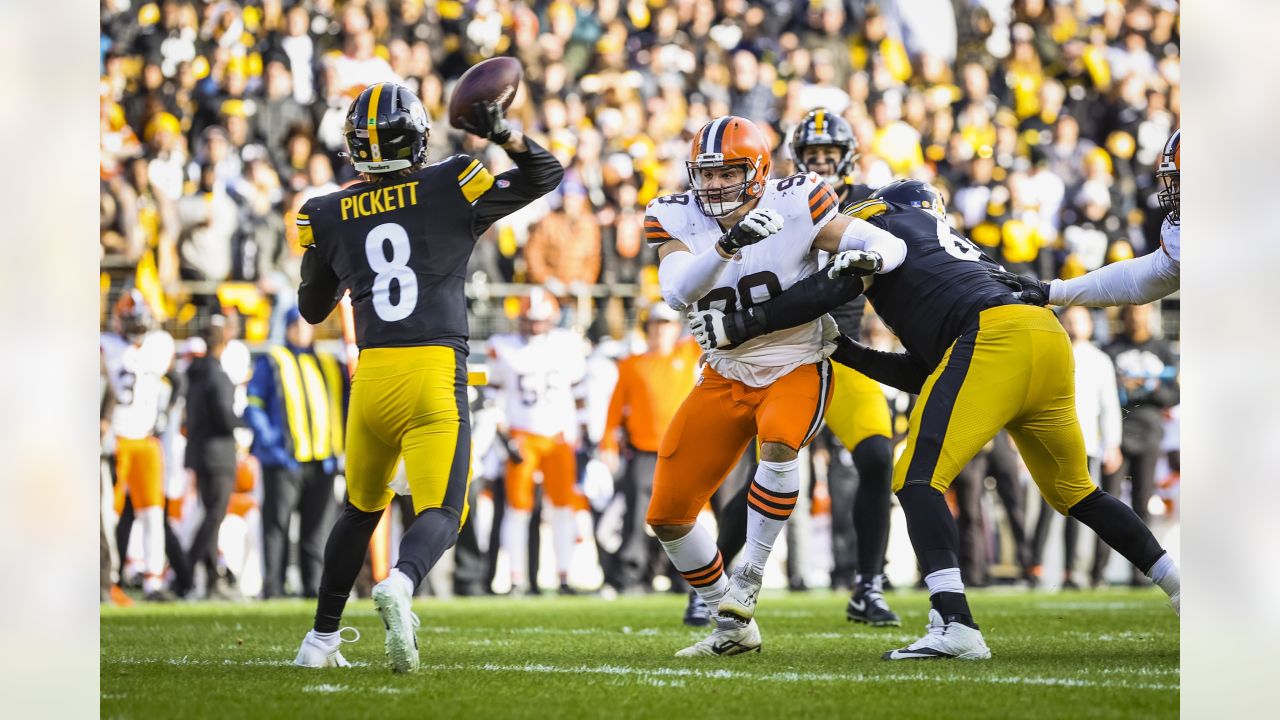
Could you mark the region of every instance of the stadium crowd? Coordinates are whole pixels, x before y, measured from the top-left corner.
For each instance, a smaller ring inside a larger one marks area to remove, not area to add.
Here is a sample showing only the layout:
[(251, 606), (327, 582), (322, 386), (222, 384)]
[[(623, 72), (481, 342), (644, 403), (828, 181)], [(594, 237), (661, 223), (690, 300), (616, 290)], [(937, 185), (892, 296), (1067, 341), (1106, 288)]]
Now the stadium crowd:
[[(161, 448), (163, 492), (105, 480), (112, 532), (103, 531), (105, 565), (104, 596), (127, 601), (114, 587), (138, 575), (149, 598), (191, 594), (197, 564), (205, 567), (204, 595), (314, 594), (317, 554), (338, 499), (324, 493), (342, 471), (341, 424), (346, 366), (356, 361), (342, 312), (311, 333), (294, 309), (301, 253), (293, 220), (302, 203), (355, 179), (343, 152), (342, 124), (350, 101), (371, 82), (402, 81), (422, 99), (432, 120), (431, 159), (465, 151), (498, 172), (510, 163), (504, 153), (447, 126), (444, 110), (451, 85), (470, 65), (498, 54), (520, 58), (526, 76), (508, 116), (568, 168), (559, 190), (494, 225), (481, 239), (469, 267), (474, 357), (501, 354), (491, 336), (544, 321), (529, 288), (546, 288), (550, 321), (572, 336), (582, 359), (566, 429), (524, 428), (534, 435), (566, 434), (575, 459), (570, 518), (554, 534), (557, 553), (571, 552), (578, 537), (598, 539), (600, 573), (576, 579), (557, 561), (563, 587), (604, 583), (627, 592), (665, 574), (627, 503), (631, 454), (610, 435), (610, 400), (629, 375), (624, 359), (669, 344), (659, 326), (679, 324), (656, 304), (656, 256), (641, 237), (645, 203), (688, 183), (684, 164), (694, 132), (712, 118), (730, 113), (752, 119), (771, 135), (778, 177), (792, 172), (785, 138), (808, 110), (821, 105), (849, 120), (858, 142), (857, 180), (875, 187), (901, 176), (928, 180), (944, 191), (953, 224), (1012, 271), (1065, 279), (1156, 248), (1160, 216), (1151, 169), (1179, 114), (1178, 14), (1174, 0), (631, 0), (520, 2), (509, 0), (134, 1), (103, 0), (101, 42), (101, 190), (102, 324), (107, 333), (160, 358), (156, 388), (130, 383), (129, 394), (156, 392), (152, 427), (114, 427), (121, 386), (104, 358), (104, 466), (113, 477), (136, 472), (147, 441)], [(1094, 343), (1108, 347), (1126, 407), (1123, 432), (1095, 451), (1109, 483), (1133, 476), (1132, 500), (1141, 515), (1156, 482), (1177, 474), (1164, 434), (1176, 402), (1176, 358), (1161, 334), (1176, 336), (1175, 302), (1157, 312), (1091, 313)], [(475, 516), (459, 542), (451, 591), (492, 592), (500, 546), (524, 545), (495, 586), (537, 586), (538, 533), (511, 534), (510, 508), (538, 524), (542, 502), (511, 501), (507, 469), (535, 451), (512, 430), (500, 396), (509, 386), (474, 390), (477, 436)], [(1025, 495), (1009, 493), (1009, 511), (994, 515), (983, 491), (987, 476), (1021, 490), (1028, 485), (1015, 457), (1011, 464), (990, 460), (955, 492), (962, 529), (971, 528), (966, 584), (981, 584), (989, 566), (1015, 566), (1011, 575), (1037, 582), (1045, 531), (1024, 521)], [(217, 422), (215, 448), (192, 456), (194, 410), (230, 413), (235, 422)], [(392, 543), (384, 537), (371, 554), (370, 577), (386, 575)], [(848, 463), (830, 436), (811, 453), (820, 464)], [(820, 480), (810, 491), (812, 517), (832, 515)], [(204, 357), (220, 358), (226, 379), (209, 378)], [(129, 563), (130, 527), (140, 525), (136, 562)], [(200, 527), (211, 504), (222, 529)], [(793, 570), (792, 587), (807, 584), (802, 568)], [(894, 406), (904, 418), (911, 398), (900, 397)]]

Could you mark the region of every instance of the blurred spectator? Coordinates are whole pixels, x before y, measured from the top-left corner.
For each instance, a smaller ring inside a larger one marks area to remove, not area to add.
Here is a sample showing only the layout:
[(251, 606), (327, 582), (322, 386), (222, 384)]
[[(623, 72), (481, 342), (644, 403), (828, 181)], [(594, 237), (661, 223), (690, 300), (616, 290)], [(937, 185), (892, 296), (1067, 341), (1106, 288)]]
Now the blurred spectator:
[(334, 481), (342, 456), (349, 377), (341, 360), (331, 354), (317, 352), (313, 345), (314, 330), (294, 308), (288, 312), (285, 343), (272, 346), (256, 359), (248, 391), (249, 403), (245, 416), (254, 433), (252, 452), (261, 465), (263, 474), (264, 598), (284, 595), (292, 513), (299, 513), (298, 547), (303, 597), (316, 597), (320, 578), (324, 543), (332, 524), (335, 508)]
[[(552, 211), (533, 226), (525, 249), (529, 282), (546, 285), (557, 289), (595, 283), (599, 275), (601, 263), (600, 247), (601, 231), (589, 203), (585, 189), (581, 185), (565, 183), (562, 207)], [(556, 294), (562, 294), (563, 290), (557, 290)]]

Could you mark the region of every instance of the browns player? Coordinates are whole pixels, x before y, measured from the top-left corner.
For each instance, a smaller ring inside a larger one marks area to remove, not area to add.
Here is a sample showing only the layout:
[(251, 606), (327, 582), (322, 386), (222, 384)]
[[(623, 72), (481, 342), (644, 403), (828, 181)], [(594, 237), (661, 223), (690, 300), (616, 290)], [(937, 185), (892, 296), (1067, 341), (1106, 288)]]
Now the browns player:
[(401, 542), (397, 568), (373, 590), (374, 603), (387, 629), (387, 650), (394, 672), (413, 671), (419, 662), (411, 600), (416, 587), (445, 550), (453, 545), (468, 510), (466, 498), (470, 474), (470, 431), (467, 398), (468, 328), (464, 292), (465, 267), (478, 237), (492, 223), (557, 187), (564, 170), (550, 153), (507, 125), (500, 104), (479, 105), (471, 132), (502, 146), (517, 166), (495, 177), (477, 160), (461, 154), (428, 166), (426, 160), (429, 119), (419, 98), (396, 83), (378, 83), (363, 90), (349, 108), (344, 132), (350, 160), (365, 181), (304, 203), (297, 216), (300, 243), (305, 247), (298, 307), (306, 321), (319, 324), (335, 307), (343, 290), (351, 291), (360, 356), (349, 401), (346, 475), (348, 498), (327, 542), (314, 627), (305, 637), (294, 663), (308, 667), (347, 666), (339, 651), (339, 620), (372, 534), (393, 494), (388, 485), (403, 454), (416, 517)]
[[(832, 380), (821, 326), (817, 321), (711, 353), (696, 385), (677, 412), (661, 442), (647, 519), (675, 566), (717, 614), (717, 627), (708, 638), (680, 651), (677, 656), (728, 655), (760, 650), (760, 632), (753, 618), (765, 563), (799, 496), (798, 452), (818, 430), (831, 393)], [(734, 310), (755, 305), (779, 294), (817, 268), (818, 250), (882, 248), (875, 271), (888, 272), (900, 261), (902, 241), (864, 221), (838, 214), (836, 192), (814, 172), (770, 181), (771, 147), (760, 129), (744, 118), (726, 115), (707, 124), (695, 135), (687, 165), (691, 190), (651, 201), (645, 217), (646, 238), (660, 252), (659, 278), (664, 298), (673, 308)], [(715, 541), (695, 519), (753, 437), (760, 439), (760, 464), (749, 490), (745, 562), (727, 580)]]

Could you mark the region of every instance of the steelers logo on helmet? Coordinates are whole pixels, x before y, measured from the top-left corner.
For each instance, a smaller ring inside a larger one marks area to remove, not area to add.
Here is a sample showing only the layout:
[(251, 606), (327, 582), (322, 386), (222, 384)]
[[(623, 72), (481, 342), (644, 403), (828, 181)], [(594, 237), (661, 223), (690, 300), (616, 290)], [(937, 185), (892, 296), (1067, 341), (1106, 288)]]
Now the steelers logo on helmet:
[(430, 128), (429, 119), (421, 102), (409, 89), (396, 83), (376, 83), (364, 89), (348, 109), (344, 130), (349, 155), (356, 170), (360, 172), (376, 174), (408, 169), (425, 163), (427, 155), (426, 141)]
[[(698, 131), (691, 146), (690, 157), (686, 164), (693, 195), (700, 210), (709, 217), (718, 218), (728, 215), (748, 201), (762, 196), (771, 165), (770, 145), (764, 133), (751, 121), (737, 116), (724, 116), (711, 121)], [(741, 174), (726, 170), (740, 170)]]
[[(854, 162), (858, 159), (857, 142), (850, 124), (839, 115), (824, 108), (816, 108), (808, 113), (804, 120), (792, 130), (789, 146), (799, 172), (819, 172), (830, 185), (837, 186), (852, 173)], [(830, 159), (814, 160), (823, 154), (821, 148), (830, 148)]]
[(1180, 128), (1170, 137), (1162, 151), (1156, 170), (1156, 176), (1161, 185), (1161, 189), (1158, 193), (1157, 197), (1170, 222), (1175, 225), (1180, 223)]

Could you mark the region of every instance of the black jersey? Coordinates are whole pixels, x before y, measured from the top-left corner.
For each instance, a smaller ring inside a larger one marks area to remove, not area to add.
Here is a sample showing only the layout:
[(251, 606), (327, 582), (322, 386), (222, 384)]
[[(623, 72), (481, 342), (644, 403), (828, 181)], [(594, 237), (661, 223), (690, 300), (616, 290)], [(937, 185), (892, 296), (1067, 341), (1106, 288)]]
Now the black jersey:
[[(830, 312), (840, 331), (854, 340), (861, 340), (861, 327), (866, 301), (864, 296), (860, 295), (853, 300), (834, 309)], [(870, 197), (873, 189), (866, 185), (845, 182), (837, 188), (840, 204), (842, 210)]]
[(988, 268), (997, 264), (973, 243), (927, 211), (874, 199), (850, 206), (845, 213), (864, 219), (902, 239), (907, 245), (906, 259), (893, 271), (876, 276), (865, 294), (877, 313), (898, 337), (908, 352), (915, 356), (931, 371), (938, 365), (950, 345), (960, 336), (975, 325), (982, 310), (1014, 301), (1010, 289), (988, 276)]
[(464, 289), (465, 270), (478, 236), (494, 221), (522, 207), (558, 186), (564, 170), (551, 154), (528, 139), (525, 153), (510, 153), (518, 166), (495, 177), (477, 160), (460, 154), (407, 174), (361, 183), (306, 202), (298, 214), (299, 239), (305, 251), (298, 305), (305, 319), (316, 324), (327, 316), (345, 289), (351, 292), (359, 348), (446, 345), (467, 352), (468, 329)]

